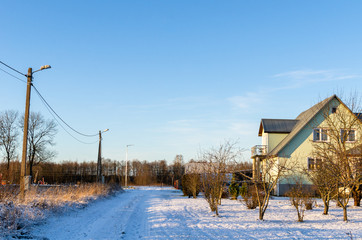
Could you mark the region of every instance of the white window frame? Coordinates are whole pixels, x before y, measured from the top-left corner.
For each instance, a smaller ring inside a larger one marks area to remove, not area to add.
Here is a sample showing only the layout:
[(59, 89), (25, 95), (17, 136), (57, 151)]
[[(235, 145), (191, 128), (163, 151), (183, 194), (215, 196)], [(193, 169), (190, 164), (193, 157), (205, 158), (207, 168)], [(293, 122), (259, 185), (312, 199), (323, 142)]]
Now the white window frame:
[[(340, 138), (342, 142), (344, 142), (351, 143), (356, 142), (357, 138), (357, 131), (354, 129), (350, 129), (348, 130), (344, 129), (340, 129)], [(348, 131), (348, 133), (346, 137), (346, 140), (343, 139), (343, 131)], [(352, 132), (354, 132), (354, 140), (350, 140), (350, 132), (354, 131)]]
[[(308, 170), (311, 171), (315, 171), (319, 169), (320, 169), (320, 167), (322, 160), (317, 158), (309, 157), (307, 159)], [(312, 166), (314, 167), (309, 167)]]
[[(329, 142), (328, 129), (324, 128), (314, 128), (313, 131), (313, 141), (316, 142)], [(315, 138), (316, 134), (320, 135), (319, 136), (318, 139)], [(323, 139), (323, 136), (326, 136), (326, 139)], [(315, 132), (318, 131), (318, 133)]]

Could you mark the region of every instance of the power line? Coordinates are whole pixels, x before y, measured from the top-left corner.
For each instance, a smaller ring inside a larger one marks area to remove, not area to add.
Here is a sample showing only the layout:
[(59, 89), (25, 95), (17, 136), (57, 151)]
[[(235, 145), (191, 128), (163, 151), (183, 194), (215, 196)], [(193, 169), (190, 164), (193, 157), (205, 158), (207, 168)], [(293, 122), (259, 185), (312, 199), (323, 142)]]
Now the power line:
[(79, 142), (85, 144), (94, 144), (98, 142), (98, 140), (94, 142), (85, 142), (79, 139), (74, 136), (66, 129), (65, 128), (59, 121), (55, 116), (54, 114), (49, 108), (43, 100), (41, 99), (44, 104), (49, 112), (58, 123), (65, 132), (67, 133), (73, 138)]
[(8, 65), (1, 61), (0, 62), (0, 63), (4, 65), (14, 71), (22, 75), (27, 77), (27, 75), (22, 73), (22, 72), (19, 71)]
[(9, 75), (25, 83), (26, 83), (26, 81), (17, 77), (14, 75), (0, 68), (0, 70)]
[[(50, 111), (56, 115), (57, 117), (57, 118), (55, 118), (53, 114), (52, 114), (55, 119), (57, 120), (58, 117), (59, 120), (60, 120), (69, 128), (80, 135), (87, 137), (91, 137), (98, 136), (98, 132), (97, 134), (93, 134), (91, 135), (82, 133), (78, 131), (73, 128), (60, 117), (55, 111), (48, 103), (40, 93), (34, 85), (32, 85), (34, 89), (38, 95), (41, 99), (48, 109)], [(73, 137), (75, 138), (74, 135)]]
[(94, 142), (85, 142), (79, 139), (74, 136), (66, 129), (65, 128), (59, 121), (55, 116), (51, 110), (49, 108), (44, 102), (43, 100), (42, 100), (44, 104), (49, 112), (62, 128), (66, 133), (67, 133), (73, 138), (79, 142), (85, 144), (94, 144), (98, 142), (98, 140)]
[[(36, 92), (41, 99), (44, 104), (53, 117), (64, 130), (71, 136), (78, 141), (84, 144), (93, 144), (97, 142), (98, 142), (98, 140), (90, 143), (82, 141), (78, 139), (69, 132), (64, 127), (58, 120), (58, 118), (62, 122), (69, 128), (80, 135), (87, 137), (93, 137), (99, 135), (97, 134), (99, 133), (90, 135), (88, 134), (84, 134), (78, 131), (73, 128), (62, 119), (54, 110), (48, 103), (44, 98), (33, 84), (32, 85), (33, 87)], [(0, 62), (0, 63), (12, 70), (26, 77), (28, 76), (19, 71), (12, 67), (1, 61)], [(22, 79), (21, 79), (6, 71), (0, 68), (0, 70), (17, 79), (25, 83), (27, 82)], [(55, 117), (56, 115), (57, 117), (57, 118)]]

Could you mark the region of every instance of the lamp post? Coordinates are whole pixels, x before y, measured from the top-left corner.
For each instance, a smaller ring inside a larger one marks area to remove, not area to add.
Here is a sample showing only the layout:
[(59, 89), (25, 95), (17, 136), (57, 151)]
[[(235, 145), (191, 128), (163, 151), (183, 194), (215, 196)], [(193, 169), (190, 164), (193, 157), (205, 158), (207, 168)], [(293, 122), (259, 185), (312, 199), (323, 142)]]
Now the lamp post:
[(132, 144), (128, 144), (130, 145), (126, 145), (126, 160), (125, 175), (125, 187), (127, 187), (127, 177), (128, 179), (127, 174), (128, 160), (128, 147), (131, 146), (135, 146)]
[(51, 68), (51, 66), (49, 65), (44, 65), (39, 69), (35, 71), (32, 71), (32, 68), (28, 68), (28, 74), (24, 76), (28, 77), (27, 78), (27, 83), (26, 102), (24, 118), (24, 126), (23, 139), (22, 160), (21, 164), (20, 183), (20, 200), (23, 201), (25, 197), (25, 182), (26, 168), (27, 146), (29, 116), (30, 106), (30, 102), (31, 90), (33, 75), (36, 72)]
[(102, 132), (106, 132), (110, 129), (106, 129), (102, 131), (100, 129), (99, 134), (99, 144), (98, 153), (97, 170), (97, 182), (101, 183), (102, 181), (102, 161), (101, 146), (102, 136)]

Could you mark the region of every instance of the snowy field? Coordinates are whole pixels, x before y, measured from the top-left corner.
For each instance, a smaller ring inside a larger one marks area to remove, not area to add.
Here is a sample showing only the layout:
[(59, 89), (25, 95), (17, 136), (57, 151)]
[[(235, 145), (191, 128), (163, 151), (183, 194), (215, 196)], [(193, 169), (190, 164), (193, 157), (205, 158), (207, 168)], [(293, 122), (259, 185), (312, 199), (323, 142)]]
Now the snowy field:
[(32, 227), (30, 234), (33, 239), (159, 239), (351, 239), (348, 234), (352, 234), (353, 239), (362, 239), (362, 208), (354, 207), (348, 207), (349, 222), (343, 222), (343, 213), (341, 208), (337, 208), (333, 201), (330, 211), (330, 215), (322, 215), (323, 208), (322, 203), (318, 200), (318, 207), (305, 213), (305, 222), (300, 223), (296, 221), (297, 213), (286, 198), (273, 198), (265, 215), (265, 221), (258, 221), (258, 210), (249, 210), (239, 201), (223, 199), (220, 209), (220, 217), (216, 217), (210, 212), (206, 201), (202, 197), (195, 199), (183, 197), (181, 191), (170, 188), (141, 187), (134, 189), (130, 189), (114, 197), (97, 201), (82, 209), (71, 210), (64, 214), (51, 216), (43, 223)]

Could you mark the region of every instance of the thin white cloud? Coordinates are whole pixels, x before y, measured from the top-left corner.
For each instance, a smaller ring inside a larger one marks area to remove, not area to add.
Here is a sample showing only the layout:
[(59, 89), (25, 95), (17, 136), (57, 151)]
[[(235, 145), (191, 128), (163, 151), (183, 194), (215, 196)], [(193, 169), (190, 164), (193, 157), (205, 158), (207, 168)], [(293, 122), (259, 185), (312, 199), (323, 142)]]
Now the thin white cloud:
[(270, 90), (274, 91), (287, 89), (296, 88), (312, 83), (336, 81), (353, 79), (362, 77), (361, 75), (346, 74), (341, 71), (335, 70), (298, 70), (294, 71), (291, 71), (277, 74), (272, 77), (277, 79), (282, 80), (284, 85), (279, 87), (273, 88)]
[(272, 78), (278, 81), (271, 81), (270, 85), (265, 85), (254, 92), (248, 92), (245, 94), (238, 96), (233, 96), (226, 99), (236, 108), (239, 109), (249, 110), (254, 109), (259, 106), (266, 102), (266, 99), (268, 99), (268, 94), (290, 89), (294, 89), (302, 87), (309, 84), (314, 84), (323, 82), (340, 81), (353, 79), (362, 78), (362, 75), (347, 74), (340, 70), (298, 70), (294, 71), (290, 71), (277, 74), (273, 75)]
[(242, 96), (234, 96), (227, 99), (231, 104), (238, 108), (244, 109), (248, 109), (253, 107), (255, 104), (259, 104), (262, 103), (262, 95), (256, 92), (249, 92)]

